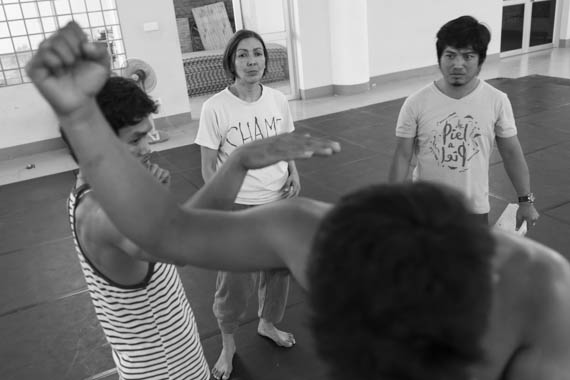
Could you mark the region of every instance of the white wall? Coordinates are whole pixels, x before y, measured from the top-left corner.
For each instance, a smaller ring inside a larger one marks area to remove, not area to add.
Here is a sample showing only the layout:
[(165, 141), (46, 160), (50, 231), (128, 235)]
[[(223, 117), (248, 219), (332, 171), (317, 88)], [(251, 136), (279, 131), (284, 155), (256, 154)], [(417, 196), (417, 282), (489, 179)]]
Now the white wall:
[(301, 90), (317, 88), (332, 85), (331, 54), (331, 45), (329, 23), (329, 5), (328, 0), (292, 0), (293, 10), (296, 26), (296, 31), (293, 37), (293, 42), (296, 48), (298, 63), (299, 87)]
[(437, 56), (435, 48), (436, 34), (440, 27), (448, 21), (463, 15), (471, 15), (487, 25), (491, 29), (492, 39), (488, 49), (487, 55), (499, 53), (500, 49), (500, 36), (502, 12), (502, 2), (497, 0), (416, 0), (412, 1), (390, 0), (368, 0), (368, 15), (370, 54), (370, 77), (437, 64)]
[[(156, 98), (160, 98), (162, 102), (159, 117), (189, 112), (190, 108), (186, 88), (176, 24), (173, 2), (166, 0), (157, 1), (141, 0), (117, 0), (122, 32), (128, 57), (142, 58), (154, 67), (158, 78), (158, 85), (151, 95)], [(31, 84), (0, 88), (0, 149), (59, 137), (56, 120), (50, 109)], [(143, 23), (153, 21), (159, 22), (160, 30), (152, 32), (143, 32)]]

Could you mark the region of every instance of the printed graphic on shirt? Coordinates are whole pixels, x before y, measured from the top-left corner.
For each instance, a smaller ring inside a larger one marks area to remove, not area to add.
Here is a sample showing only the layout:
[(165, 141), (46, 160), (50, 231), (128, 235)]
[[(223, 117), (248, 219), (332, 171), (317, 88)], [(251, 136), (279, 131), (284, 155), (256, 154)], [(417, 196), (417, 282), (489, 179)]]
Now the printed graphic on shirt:
[(266, 118), (261, 119), (256, 116), (253, 121), (240, 122), (230, 127), (226, 136), (226, 142), (235, 147), (257, 140), (263, 139), (269, 137), (276, 136), (278, 133), (278, 125), (283, 119), (274, 116), (268, 119)]
[(435, 160), (439, 166), (458, 171), (463, 172), (468, 170), (471, 159), (481, 152), (480, 146), (478, 140), (481, 135), (481, 131), (476, 120), (472, 116), (468, 115), (462, 118), (454, 112), (438, 123), (432, 137), (430, 144), (430, 150), (433, 154)]

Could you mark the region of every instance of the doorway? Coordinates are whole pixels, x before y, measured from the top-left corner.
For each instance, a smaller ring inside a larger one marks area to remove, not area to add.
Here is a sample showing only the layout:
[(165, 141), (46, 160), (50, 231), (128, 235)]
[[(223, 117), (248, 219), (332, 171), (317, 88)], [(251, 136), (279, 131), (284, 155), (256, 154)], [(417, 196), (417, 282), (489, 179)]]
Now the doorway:
[(555, 47), (556, 39), (555, 33), (557, 25), (557, 0), (503, 0), (502, 32), (501, 35), (501, 55), (502, 57), (525, 53)]

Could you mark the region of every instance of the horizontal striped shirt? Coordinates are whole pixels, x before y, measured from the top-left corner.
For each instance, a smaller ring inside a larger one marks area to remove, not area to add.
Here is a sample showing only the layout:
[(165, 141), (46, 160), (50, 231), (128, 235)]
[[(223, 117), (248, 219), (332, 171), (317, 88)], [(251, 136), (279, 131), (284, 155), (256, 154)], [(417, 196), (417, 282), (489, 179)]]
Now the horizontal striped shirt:
[(205, 380), (210, 379), (208, 366), (203, 353), (195, 320), (175, 265), (161, 263), (149, 263), (149, 271), (143, 283), (132, 286), (122, 286), (113, 282), (97, 270), (84, 253), (77, 235), (75, 225), (75, 210), (82, 196), (91, 190), (86, 186), (81, 186), (70, 194), (68, 204), (69, 218), (76, 249), (96, 314), (111, 348), (114, 361), (121, 379), (186, 380), (194, 379)]

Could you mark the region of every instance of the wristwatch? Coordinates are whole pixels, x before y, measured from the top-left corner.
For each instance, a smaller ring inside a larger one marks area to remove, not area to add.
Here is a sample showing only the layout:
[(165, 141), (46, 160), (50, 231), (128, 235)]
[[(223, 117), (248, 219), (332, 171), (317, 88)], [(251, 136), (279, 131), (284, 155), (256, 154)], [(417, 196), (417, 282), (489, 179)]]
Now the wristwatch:
[(521, 203), (529, 203), (533, 204), (535, 201), (535, 197), (533, 193), (528, 193), (527, 195), (521, 196), (518, 197), (518, 202)]

